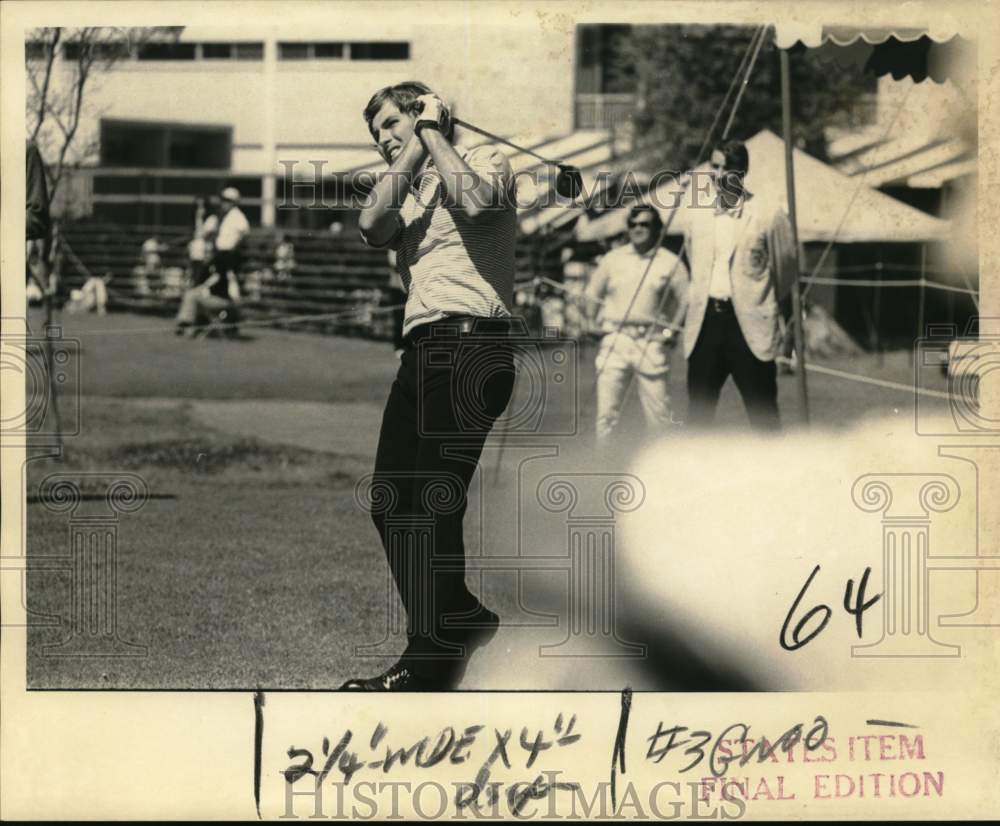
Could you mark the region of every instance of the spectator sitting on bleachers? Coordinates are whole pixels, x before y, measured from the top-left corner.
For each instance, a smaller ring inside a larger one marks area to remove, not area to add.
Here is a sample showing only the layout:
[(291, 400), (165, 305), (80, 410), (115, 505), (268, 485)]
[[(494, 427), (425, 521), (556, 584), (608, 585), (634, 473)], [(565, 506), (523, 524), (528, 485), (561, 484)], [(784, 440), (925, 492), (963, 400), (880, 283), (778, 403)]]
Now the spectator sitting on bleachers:
[(95, 312), (99, 315), (105, 315), (108, 295), (107, 286), (113, 278), (112, 272), (108, 270), (103, 277), (90, 276), (80, 289), (71, 290), (70, 301), (65, 309), (70, 313), (81, 312)]
[(223, 275), (213, 269), (204, 282), (185, 291), (176, 319), (175, 334), (180, 335), (194, 335), (197, 326), (215, 321), (230, 323), (235, 322), (240, 298), (239, 288), (234, 272)]
[(285, 234), (280, 234), (277, 240), (278, 241), (275, 251), (274, 272), (276, 280), (281, 281), (286, 281), (291, 279), (296, 265), (294, 247), (292, 243)]
[(159, 285), (161, 274), (161, 252), (165, 252), (165, 245), (161, 244), (157, 238), (153, 236), (144, 242), (141, 249), (141, 263), (133, 269), (133, 275), (136, 294), (144, 296), (151, 295)]
[(189, 289), (184, 294), (176, 321), (176, 331), (178, 335), (192, 332), (190, 328), (206, 319), (231, 324), (235, 323), (238, 317), (241, 294), (239, 279), (242, 269), (243, 243), (250, 229), (249, 223), (238, 205), (240, 194), (235, 187), (226, 187), (221, 194), (221, 218), (215, 237), (214, 271), (203, 284)]
[(252, 302), (259, 302), (262, 297), (262, 285), (274, 280), (274, 273), (269, 267), (261, 265), (257, 260), (251, 259), (247, 264), (242, 280), (242, 290), (245, 300)]

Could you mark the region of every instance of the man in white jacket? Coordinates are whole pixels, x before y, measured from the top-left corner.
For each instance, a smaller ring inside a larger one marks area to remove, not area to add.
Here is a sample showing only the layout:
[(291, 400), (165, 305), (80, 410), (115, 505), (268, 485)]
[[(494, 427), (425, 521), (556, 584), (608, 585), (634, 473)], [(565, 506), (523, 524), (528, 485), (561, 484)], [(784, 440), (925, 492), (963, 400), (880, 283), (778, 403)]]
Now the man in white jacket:
[(782, 209), (764, 201), (746, 189), (743, 181), (750, 165), (746, 145), (739, 141), (729, 141), (716, 148), (711, 155), (715, 194), (710, 205), (689, 205), (685, 247), (691, 264), (691, 280), (684, 336), (685, 354), (688, 360), (689, 423), (700, 426), (712, 423), (722, 387), (731, 375), (746, 405), (751, 426), (760, 432), (780, 429), (777, 401), (776, 358), (781, 343), (779, 302), (788, 293), (794, 280), (795, 253), (790, 221)]

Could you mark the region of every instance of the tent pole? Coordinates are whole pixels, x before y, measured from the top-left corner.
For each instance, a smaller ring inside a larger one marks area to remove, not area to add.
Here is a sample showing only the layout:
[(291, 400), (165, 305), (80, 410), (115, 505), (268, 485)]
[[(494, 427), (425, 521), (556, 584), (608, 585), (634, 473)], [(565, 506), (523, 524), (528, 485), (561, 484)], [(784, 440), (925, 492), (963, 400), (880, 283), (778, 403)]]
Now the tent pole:
[(792, 301), (794, 343), (798, 364), (796, 370), (803, 421), (808, 424), (810, 419), (806, 375), (806, 365), (804, 343), (803, 310), (799, 284), (801, 268), (799, 239), (798, 235), (794, 180), (789, 57), (787, 49), (779, 49), (780, 58), (783, 123), (785, 154), (786, 187), (789, 215), (795, 248), (795, 270), (791, 295)]
[(874, 288), (873, 327), (874, 347), (876, 351), (877, 363), (879, 367), (883, 367), (883, 350), (881, 333), (880, 329), (881, 319), (881, 287), (883, 263), (880, 259), (876, 264), (876, 280), (877, 284)]
[[(925, 321), (926, 283), (926, 243), (921, 243), (921, 256), (920, 279), (918, 311), (918, 322), (917, 339), (924, 337)], [(911, 357), (915, 358), (915, 348), (911, 348)]]

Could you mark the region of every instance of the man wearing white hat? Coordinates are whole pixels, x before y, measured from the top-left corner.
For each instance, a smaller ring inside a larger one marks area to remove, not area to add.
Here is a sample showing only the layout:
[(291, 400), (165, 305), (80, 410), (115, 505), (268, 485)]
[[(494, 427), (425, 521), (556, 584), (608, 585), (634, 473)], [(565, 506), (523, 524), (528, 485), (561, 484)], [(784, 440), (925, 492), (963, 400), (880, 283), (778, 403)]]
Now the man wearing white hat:
[(222, 216), (215, 234), (213, 263), (215, 272), (202, 284), (189, 289), (185, 294), (176, 320), (176, 330), (179, 335), (196, 323), (206, 314), (227, 312), (227, 321), (233, 321), (235, 306), (240, 299), (238, 275), (242, 264), (242, 244), (250, 229), (249, 221), (238, 205), (241, 193), (234, 187), (226, 187), (220, 194)]
[(215, 269), (224, 279), (231, 273), (238, 275), (242, 262), (242, 244), (250, 229), (249, 221), (238, 205), (241, 193), (234, 187), (227, 187), (221, 191), (221, 218), (215, 242)]

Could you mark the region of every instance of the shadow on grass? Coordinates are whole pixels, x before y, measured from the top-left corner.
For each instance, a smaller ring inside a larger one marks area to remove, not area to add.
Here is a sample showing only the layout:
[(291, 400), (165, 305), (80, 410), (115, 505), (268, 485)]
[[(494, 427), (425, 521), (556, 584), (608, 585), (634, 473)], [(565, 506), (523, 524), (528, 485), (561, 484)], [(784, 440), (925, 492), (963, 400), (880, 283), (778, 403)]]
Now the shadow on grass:
[[(83, 502), (98, 501), (107, 501), (107, 494), (85, 493), (78, 496), (78, 499)], [(149, 500), (176, 500), (178, 497), (174, 494), (158, 494), (150, 493), (144, 497)], [(36, 495), (28, 495), (26, 500), (28, 504), (50, 504), (50, 499), (46, 497), (40, 497)]]

